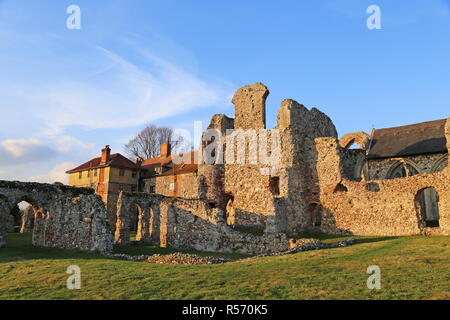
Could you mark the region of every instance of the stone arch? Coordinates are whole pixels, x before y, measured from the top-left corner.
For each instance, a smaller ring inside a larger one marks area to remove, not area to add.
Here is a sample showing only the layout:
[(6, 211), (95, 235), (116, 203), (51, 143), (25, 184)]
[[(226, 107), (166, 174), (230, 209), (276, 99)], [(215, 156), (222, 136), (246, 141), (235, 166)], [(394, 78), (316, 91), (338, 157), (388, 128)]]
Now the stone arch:
[(450, 155), (446, 154), (436, 160), (433, 164), (430, 170), (430, 173), (433, 173), (442, 171), (447, 167), (448, 167), (449, 156)]
[(32, 232), (34, 228), (35, 216), (35, 211), (32, 205), (30, 204), (27, 208), (23, 209), (21, 222), (21, 226), (20, 233), (27, 233)]
[(439, 195), (433, 187), (427, 187), (421, 189), (416, 193), (414, 201), (418, 219), (419, 227), (421, 230), (424, 227), (432, 228), (439, 227)]
[(316, 230), (321, 227), (322, 223), (322, 209), (323, 209), (320, 203), (317, 202), (313, 202), (308, 205), (309, 221), (308, 225), (309, 224), (312, 230)]
[(135, 240), (139, 242), (142, 238), (143, 228), (142, 224), (144, 209), (143, 211), (143, 207), (139, 202), (135, 201), (132, 201), (134, 202), (131, 202), (128, 208), (128, 212), (129, 222), (128, 226), (129, 228), (129, 235), (130, 237), (132, 232), (136, 232)]
[[(34, 196), (30, 193), (18, 192), (15, 194), (13, 194), (8, 197), (4, 197), (5, 205), (5, 211), (7, 220), (11, 219), (13, 212), (18, 206), (22, 202), (27, 202), (30, 206), (30, 212), (32, 223), (29, 227), (28, 232), (32, 232), (33, 244), (38, 242), (37, 238), (41, 237), (45, 229), (45, 221), (47, 210), (48, 203), (38, 202)], [(19, 231), (25, 230), (24, 225), (26, 221), (24, 221), (24, 217), (20, 216), (20, 227)], [(8, 226), (6, 232), (12, 232)]]
[(6, 233), (3, 226), (6, 215), (20, 202), (25, 201), (31, 204), (35, 219), (32, 235), (32, 246), (51, 247), (89, 251), (111, 252), (112, 248), (112, 239), (110, 231), (107, 226), (106, 208), (99, 196), (94, 194), (94, 189), (78, 188), (62, 185), (35, 183), (29, 183), (13, 181), (0, 181), (0, 247), (6, 245)]
[(339, 145), (343, 148), (347, 149), (351, 148), (352, 145), (357, 144), (361, 147), (359, 149), (367, 150), (370, 141), (370, 137), (367, 133), (363, 132), (356, 132), (354, 133), (350, 133), (343, 135), (339, 141)]
[(337, 184), (333, 192), (333, 193), (348, 192), (348, 188), (343, 184), (341, 183), (343, 182), (341, 182)]
[(234, 200), (234, 196), (230, 196), (226, 205), (226, 221), (227, 225), (232, 226), (236, 225), (235, 224), (235, 215)]
[(419, 168), (413, 161), (404, 159), (399, 159), (394, 162), (389, 169), (386, 175), (385, 179), (390, 179), (401, 178), (415, 175), (421, 173), (421, 170)]

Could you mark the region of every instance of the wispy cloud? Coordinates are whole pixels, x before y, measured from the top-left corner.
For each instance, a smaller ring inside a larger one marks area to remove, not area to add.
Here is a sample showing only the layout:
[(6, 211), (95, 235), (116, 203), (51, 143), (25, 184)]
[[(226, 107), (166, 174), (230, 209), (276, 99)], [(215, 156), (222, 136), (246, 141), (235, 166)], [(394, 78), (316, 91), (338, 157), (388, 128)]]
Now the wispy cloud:
[(28, 181), (34, 182), (49, 183), (60, 182), (66, 184), (68, 183), (68, 176), (65, 172), (75, 167), (77, 165), (73, 162), (65, 162), (58, 165), (53, 168), (47, 173), (40, 175), (33, 176), (29, 177)]
[[(216, 84), (207, 82), (196, 75), (141, 48), (138, 51), (145, 67), (138, 66), (112, 51), (102, 47), (97, 47), (92, 51), (92, 59), (98, 60), (98, 65), (108, 66), (89, 75), (66, 72), (50, 75), (51, 79), (42, 84), (36, 84), (34, 80), (29, 83), (22, 81), (12, 86), (3, 78), (3, 87), (0, 91), (13, 104), (13, 108), (22, 115), (22, 120), (36, 121), (40, 124), (39, 133), (44, 134), (59, 134), (65, 126), (80, 126), (92, 129), (101, 128), (112, 128), (137, 126), (160, 119), (179, 115), (196, 109), (227, 104), (229, 92), (223, 83)], [(83, 63), (81, 59), (78, 66), (83, 70)]]

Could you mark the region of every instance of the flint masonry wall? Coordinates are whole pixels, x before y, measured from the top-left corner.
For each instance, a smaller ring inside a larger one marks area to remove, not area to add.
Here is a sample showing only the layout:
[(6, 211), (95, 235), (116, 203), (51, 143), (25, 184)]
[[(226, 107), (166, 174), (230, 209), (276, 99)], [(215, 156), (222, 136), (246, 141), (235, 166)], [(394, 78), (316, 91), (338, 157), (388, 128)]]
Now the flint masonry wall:
[[(280, 196), (277, 200), (277, 221), (285, 221), (286, 225), (281, 227), (288, 233), (296, 233), (310, 231), (311, 223), (311, 208), (309, 204), (319, 201), (319, 191), (317, 187), (318, 174), (316, 168), (317, 155), (314, 143), (314, 139), (318, 137), (337, 137), (337, 131), (330, 118), (315, 108), (309, 110), (304, 106), (291, 99), (287, 99), (282, 102), (279, 112), (276, 129), (280, 130), (281, 142), (280, 181), (284, 181), (281, 188)], [(280, 223), (277, 227), (280, 228)]]
[[(209, 129), (214, 128), (220, 133), (224, 141), (222, 148), (225, 164), (202, 165), (198, 172), (204, 179), (205, 193), (208, 199), (215, 198), (223, 209), (228, 201), (227, 215), (232, 217), (228, 220), (237, 225), (254, 226), (262, 227), (267, 232), (285, 232), (292, 233), (306, 231), (309, 226), (309, 210), (308, 203), (318, 197), (318, 192), (311, 189), (316, 185), (314, 137), (337, 137), (337, 132), (332, 122), (325, 114), (314, 108), (310, 110), (293, 100), (287, 99), (283, 101), (279, 111), (276, 128), (269, 130), (265, 129), (265, 102), (269, 92), (263, 84), (257, 83), (240, 89), (233, 96), (236, 118), (233, 123), (224, 115), (215, 115), (212, 119)], [(239, 152), (245, 153), (244, 162), (239, 162)], [(210, 151), (206, 142), (202, 147), (206, 153)], [(273, 141), (277, 141), (278, 153), (275, 152)], [(233, 129), (232, 134), (226, 130)], [(230, 149), (234, 150), (231, 157)]]
[[(224, 134), (224, 127), (234, 129), (233, 134), (237, 131), (256, 131), (256, 141), (263, 135), (270, 136), (276, 129), (280, 143), (280, 152), (275, 170), (269, 165), (263, 165), (258, 157), (256, 165), (248, 158), (257, 144), (246, 141), (243, 149), (246, 153), (244, 164), (227, 162), (216, 170), (217, 166), (205, 166), (201, 171), (207, 175), (205, 189), (213, 187), (215, 196), (229, 202), (226, 208), (227, 216), (234, 215), (228, 221), (238, 225), (264, 226), (266, 233), (284, 232), (289, 234), (310, 231), (319, 231), (335, 233), (386, 234), (446, 233), (446, 218), (441, 218), (439, 228), (424, 228), (423, 217), (418, 213), (417, 194), (426, 187), (434, 187), (438, 193), (441, 217), (447, 212), (448, 183), (443, 182), (449, 176), (435, 175), (414, 178), (420, 180), (398, 180), (394, 182), (374, 181), (364, 181), (365, 150), (369, 136), (362, 131), (344, 136), (338, 143), (336, 129), (330, 118), (315, 108), (309, 110), (295, 101), (288, 99), (283, 101), (278, 113), (277, 126), (272, 130), (265, 129), (265, 100), (270, 92), (263, 84), (258, 83), (238, 90), (233, 99), (236, 117), (233, 124), (221, 115), (213, 116), (210, 126)], [(419, 172), (438, 172), (447, 166), (448, 160), (441, 155), (412, 157), (420, 168)], [(369, 170), (379, 170), (373, 176), (384, 179), (386, 164), (371, 162)], [(234, 140), (229, 140), (230, 134), (225, 132), (224, 159), (231, 144), (236, 148), (240, 145)], [(361, 150), (347, 149), (353, 143), (361, 145)]]
[[(318, 157), (317, 162), (317, 171), (319, 175), (321, 225), (319, 230), (325, 233), (348, 233), (360, 235), (406, 235), (433, 234), (450, 235), (450, 171), (448, 167), (440, 172), (429, 174), (420, 174), (410, 177), (387, 180), (374, 180), (357, 182), (344, 179), (341, 155), (343, 151), (335, 138), (319, 138), (315, 140)], [(424, 219), (419, 208), (418, 197), (419, 191), (432, 186), (439, 195), (439, 227), (431, 228), (425, 227)], [(450, 141), (449, 127), (450, 121), (447, 123), (447, 141)]]
[[(173, 175), (166, 175), (154, 177), (153, 179), (155, 183), (155, 193), (170, 196), (176, 196), (184, 198), (193, 199), (198, 199), (200, 195), (200, 190), (198, 174), (197, 172), (191, 172), (189, 173), (179, 174), (175, 176)], [(173, 188), (175, 185), (176, 191)]]
[(226, 224), (224, 212), (216, 208), (211, 208), (210, 204), (205, 201), (162, 196), (151, 194), (122, 192), (119, 198), (117, 215), (118, 215), (115, 238), (117, 244), (122, 245), (130, 244), (129, 231), (130, 211), (135, 206), (139, 206), (139, 212), (137, 241), (163, 247), (168, 247), (180, 249), (191, 249), (214, 252), (254, 254), (260, 254), (288, 250), (289, 242), (284, 234), (267, 234), (263, 236), (258, 236), (235, 231)]
[(105, 206), (99, 197), (90, 189), (35, 183), (27, 183), (4, 181), (0, 181), (0, 247), (7, 245), (6, 238), (5, 222), (13, 207), (22, 201), (26, 201), (31, 204), (35, 215), (32, 242), (34, 246), (51, 247), (88, 251), (111, 252), (113, 244), (113, 237), (108, 227), (106, 212)]

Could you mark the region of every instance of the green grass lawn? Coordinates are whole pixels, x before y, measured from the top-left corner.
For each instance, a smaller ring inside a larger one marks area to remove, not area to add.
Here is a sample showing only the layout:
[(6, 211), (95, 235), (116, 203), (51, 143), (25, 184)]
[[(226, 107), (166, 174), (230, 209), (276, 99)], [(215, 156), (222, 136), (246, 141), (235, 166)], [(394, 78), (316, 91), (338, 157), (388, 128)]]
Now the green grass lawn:
[[(98, 255), (52, 249), (32, 247), (30, 235), (10, 234), (8, 238), (8, 248), (0, 249), (0, 299), (450, 299), (450, 237), (357, 237), (357, 244), (350, 247), (305, 252), (283, 256), (245, 259), (221, 265), (194, 266), (172, 265), (159, 265), (142, 262), (132, 262), (105, 258)], [(367, 266), (376, 264), (382, 269), (382, 290), (367, 290)], [(67, 269), (69, 265), (77, 265), (81, 268), (82, 284), (81, 290), (66, 289)], [(131, 246), (123, 248), (115, 248), (116, 252), (135, 254), (171, 253), (175, 250), (141, 246)], [(340, 241), (343, 237), (320, 236), (326, 242)], [(217, 255), (236, 258), (243, 257), (238, 255)]]

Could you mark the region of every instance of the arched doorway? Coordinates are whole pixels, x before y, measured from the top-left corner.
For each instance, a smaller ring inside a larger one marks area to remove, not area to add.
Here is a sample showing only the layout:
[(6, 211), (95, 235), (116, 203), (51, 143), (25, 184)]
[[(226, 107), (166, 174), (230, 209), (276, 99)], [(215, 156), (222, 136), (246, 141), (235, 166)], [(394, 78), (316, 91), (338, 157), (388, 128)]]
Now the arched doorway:
[(232, 196), (230, 196), (226, 206), (226, 219), (227, 225), (232, 226), (236, 225), (235, 224), (235, 214), (234, 201), (234, 197)]
[(10, 233), (30, 233), (33, 231), (35, 219), (35, 210), (32, 205), (28, 202), (24, 200), (14, 205), (10, 211), (8, 216), (7, 227), (7, 231)]
[(416, 201), (417, 210), (419, 210), (419, 216), (424, 223), (424, 226), (430, 228), (439, 227), (439, 198), (438, 194), (434, 188), (429, 187), (419, 191), (416, 195), (415, 201)]
[(14, 205), (10, 212), (8, 216), (7, 225), (7, 232), (10, 233), (18, 233), (20, 230), (22, 222), (22, 211), (19, 207), (19, 205)]
[(316, 203), (312, 203), (308, 206), (309, 218), (309, 224), (312, 230), (315, 231), (321, 227), (322, 223), (322, 207), (320, 204)]
[(141, 237), (141, 221), (142, 209), (140, 205), (136, 203), (132, 203), (130, 207), (129, 214), (129, 229), (130, 241), (139, 241)]

